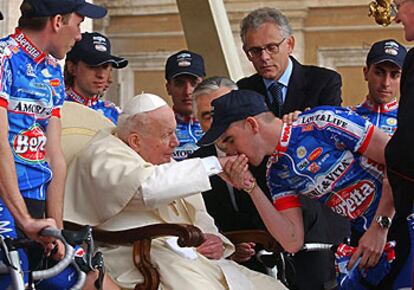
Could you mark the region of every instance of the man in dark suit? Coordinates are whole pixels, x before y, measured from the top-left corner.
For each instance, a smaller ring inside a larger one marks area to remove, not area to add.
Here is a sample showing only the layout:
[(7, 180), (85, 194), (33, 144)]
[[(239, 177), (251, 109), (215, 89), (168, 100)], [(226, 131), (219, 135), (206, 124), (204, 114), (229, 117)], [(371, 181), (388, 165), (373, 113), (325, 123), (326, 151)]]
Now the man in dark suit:
[[(303, 110), (308, 107), (327, 105), (340, 106), (342, 101), (341, 96), (341, 78), (339, 74), (331, 70), (315, 66), (303, 65), (291, 56), (296, 41), (292, 34), (292, 30), (286, 17), (278, 10), (271, 8), (261, 8), (252, 12), (241, 21), (241, 37), (246, 55), (256, 69), (257, 73), (249, 77), (240, 80), (236, 83), (240, 89), (248, 89), (253, 90), (265, 96), (268, 106), (278, 117), (296, 110)], [(272, 85), (276, 82), (281, 88), (281, 103), (277, 106), (273, 103), (279, 101), (272, 93)], [(275, 110), (280, 107), (280, 112)]]
[[(398, 120), (398, 126), (396, 131), (387, 146), (385, 154), (386, 158), (388, 176), (393, 192), (396, 216), (404, 218), (410, 216), (408, 219), (412, 222), (413, 216), (414, 188), (414, 151), (412, 147), (414, 143), (414, 50), (410, 49), (406, 56), (402, 70), (400, 85), (400, 97), (399, 108), (397, 116)], [(404, 27), (406, 41), (414, 41), (414, 0), (395, 0), (393, 4), (397, 13), (395, 19), (396, 23), (402, 23)], [(397, 242), (406, 244), (410, 242), (409, 231), (401, 231)]]
[[(407, 54), (402, 70), (400, 86), (400, 95), (399, 110), (397, 115), (398, 119), (398, 126), (396, 131), (386, 148), (386, 157), (389, 177), (393, 188), (394, 198), (397, 214), (400, 210), (406, 216), (412, 212), (414, 193), (414, 151), (412, 148), (414, 141), (414, 52), (412, 48)], [(412, 21), (414, 16), (414, 1), (394, 1), (398, 10), (395, 21), (404, 25), (405, 35), (406, 40), (410, 41), (414, 40), (414, 22)]]
[[(241, 22), (241, 38), (246, 56), (256, 69), (257, 73), (249, 77), (237, 81), (238, 88), (253, 90), (263, 95), (270, 110), (278, 117), (282, 116), (296, 110), (302, 111), (309, 107), (325, 105), (340, 106), (342, 101), (341, 96), (341, 78), (339, 74), (331, 70), (315, 66), (303, 65), (291, 56), (295, 45), (295, 39), (292, 34), (292, 29), (286, 17), (277, 9), (264, 7), (257, 9), (248, 14)], [(297, 274), (292, 282), (296, 284), (297, 289), (333, 289), (335, 281), (335, 275), (332, 267), (315, 267), (316, 264), (326, 265), (329, 263), (333, 265), (333, 259), (325, 253), (297, 254), (293, 258)], [(344, 221), (335, 215), (331, 214), (328, 209), (305, 197), (301, 197), (303, 213), (303, 218), (305, 225), (305, 242), (320, 241), (325, 239), (327, 232), (334, 231), (338, 233), (336, 240), (325, 240), (325, 242), (336, 242), (345, 234), (343, 230), (346, 226)], [(265, 176), (267, 159), (266, 157), (258, 168), (250, 168), (257, 181), (265, 190), (265, 194), (270, 198)]]

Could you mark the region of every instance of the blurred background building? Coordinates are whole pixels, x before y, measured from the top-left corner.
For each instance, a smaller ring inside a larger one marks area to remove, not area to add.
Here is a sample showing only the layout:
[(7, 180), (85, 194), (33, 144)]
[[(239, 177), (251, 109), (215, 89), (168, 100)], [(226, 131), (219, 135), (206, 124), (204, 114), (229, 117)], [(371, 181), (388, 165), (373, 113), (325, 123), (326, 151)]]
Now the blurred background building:
[[(203, 55), (206, 63), (207, 76), (226, 75), (236, 80), (253, 73), (254, 69), (247, 60), (241, 48), (239, 23), (243, 16), (254, 9), (266, 6), (278, 8), (288, 17), (293, 28), (296, 41), (294, 56), (304, 64), (314, 64), (335, 69), (342, 75), (344, 105), (356, 104), (365, 98), (367, 90), (362, 71), (370, 44), (380, 39), (393, 38), (406, 45), (402, 25), (393, 24), (385, 28), (376, 24), (373, 18), (368, 17), (368, 5), (371, 0), (267, 0), (263, 1), (247, 0), (94, 0), (94, 3), (102, 5), (109, 9), (109, 15), (102, 20), (86, 23), (83, 30), (96, 30), (109, 36), (112, 42), (114, 53), (128, 58), (129, 66), (125, 69), (114, 71), (114, 83), (108, 95), (111, 100), (120, 105), (127, 99), (143, 91), (158, 94), (169, 100), (165, 89), (164, 66), (166, 58), (173, 53), (182, 49), (190, 49)], [(7, 20), (0, 23), (0, 29), (3, 35), (12, 30), (17, 21), (20, 0), (0, 0), (0, 8)]]

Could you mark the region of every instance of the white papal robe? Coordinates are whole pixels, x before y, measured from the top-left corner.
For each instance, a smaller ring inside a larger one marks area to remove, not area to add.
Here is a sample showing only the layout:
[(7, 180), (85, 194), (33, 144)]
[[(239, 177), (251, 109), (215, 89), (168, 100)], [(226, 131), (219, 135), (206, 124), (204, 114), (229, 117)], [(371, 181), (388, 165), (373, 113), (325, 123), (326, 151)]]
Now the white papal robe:
[[(123, 230), (158, 223), (185, 223), (197, 226), (205, 233), (215, 234), (223, 240), (225, 247), (225, 258), (233, 253), (234, 247), (229, 240), (219, 233), (212, 218), (207, 212), (200, 192), (210, 190), (209, 173), (201, 159), (194, 159), (160, 165), (153, 165), (145, 161), (134, 151), (121, 140), (112, 134), (110, 130), (101, 130), (75, 158), (69, 166), (66, 183), (64, 214), (65, 220), (80, 224), (88, 224), (107, 231)], [(241, 266), (227, 259), (211, 260), (197, 253), (197, 258), (193, 260), (183, 257), (169, 248), (165, 242), (167, 238), (158, 238), (151, 243), (151, 260), (160, 273), (161, 289), (221, 290), (226, 289), (238, 290), (259, 289), (286, 289), (279, 281)], [(132, 245), (119, 244), (121, 245), (99, 245), (98, 250), (104, 254), (107, 270), (116, 283), (124, 288), (133, 289), (136, 283), (142, 281), (142, 276), (133, 264), (132, 255)]]

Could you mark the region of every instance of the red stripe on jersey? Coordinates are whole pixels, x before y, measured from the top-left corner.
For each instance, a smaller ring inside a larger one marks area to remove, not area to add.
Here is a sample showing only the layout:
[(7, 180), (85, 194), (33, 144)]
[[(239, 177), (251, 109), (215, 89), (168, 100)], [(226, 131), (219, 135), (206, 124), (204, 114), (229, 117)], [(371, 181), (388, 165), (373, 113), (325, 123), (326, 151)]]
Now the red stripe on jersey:
[(61, 110), (58, 108), (56, 108), (52, 110), (52, 116), (59, 118), (61, 118)]
[(280, 211), (288, 209), (297, 207), (301, 207), (301, 204), (298, 196), (285, 196), (287, 197), (280, 198), (273, 202), (273, 204), (276, 209), (276, 210)]
[(17, 28), (16, 29), (15, 34), (12, 35), (12, 37), (18, 44), (21, 49), (26, 53), (33, 58), (36, 63), (40, 63), (42, 61), (46, 58), (46, 54), (42, 51), (29, 39), (27, 37), (22, 31), (21, 29)]
[(6, 108), (7, 110), (8, 106), (8, 101), (2, 98), (0, 98), (0, 106)]
[(360, 154), (364, 154), (372, 138), (374, 131), (374, 125), (370, 125), (370, 129), (369, 127), (368, 132), (366, 135), (366, 137), (359, 149), (358, 151)]

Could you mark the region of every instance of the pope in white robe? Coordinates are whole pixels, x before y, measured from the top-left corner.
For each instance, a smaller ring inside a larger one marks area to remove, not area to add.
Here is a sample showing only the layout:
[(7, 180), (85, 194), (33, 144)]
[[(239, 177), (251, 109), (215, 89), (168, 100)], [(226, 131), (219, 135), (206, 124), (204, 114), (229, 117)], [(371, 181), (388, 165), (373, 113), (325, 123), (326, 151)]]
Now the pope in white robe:
[[(173, 246), (173, 240), (167, 237), (153, 240), (151, 247), (151, 258), (160, 275), (160, 289), (186, 289), (203, 290), (286, 289), (280, 282), (270, 277), (250, 270), (226, 258), (234, 252), (234, 247), (229, 240), (218, 232), (213, 220), (207, 212), (200, 192), (210, 190), (209, 176), (222, 172), (220, 161), (215, 157), (187, 160), (179, 162), (171, 161), (171, 155), (178, 143), (175, 134), (175, 119), (172, 111), (161, 98), (150, 94), (142, 94), (131, 99), (125, 106), (117, 128), (102, 130), (78, 153), (70, 164), (68, 170), (65, 193), (64, 216), (65, 220), (80, 224), (89, 224), (103, 230), (112, 231), (124, 230), (156, 223), (183, 223), (195, 225), (205, 234), (206, 242), (211, 241), (211, 247), (207, 244), (181, 251)], [(132, 257), (132, 244), (108, 245), (100, 244), (98, 250), (104, 254), (106, 269), (116, 283), (126, 289), (133, 289), (136, 283), (142, 282), (142, 276), (134, 265)]]

